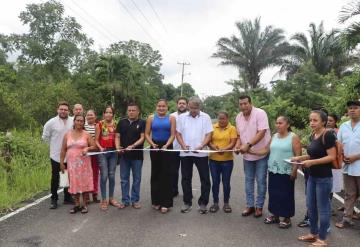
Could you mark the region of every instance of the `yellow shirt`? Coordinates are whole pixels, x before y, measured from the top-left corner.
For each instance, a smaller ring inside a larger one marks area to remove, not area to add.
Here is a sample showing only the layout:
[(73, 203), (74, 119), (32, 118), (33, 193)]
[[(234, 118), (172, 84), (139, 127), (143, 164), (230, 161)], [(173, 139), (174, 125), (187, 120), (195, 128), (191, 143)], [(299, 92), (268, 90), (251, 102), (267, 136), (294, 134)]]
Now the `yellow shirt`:
[[(221, 129), (218, 123), (217, 123), (213, 125), (214, 130), (212, 134), (211, 143), (217, 146), (221, 149), (226, 147), (231, 143), (231, 139), (236, 139), (237, 137), (237, 133), (236, 128), (229, 123), (224, 129)], [(224, 154), (214, 153), (210, 153), (209, 158), (216, 161), (224, 161), (233, 160), (233, 153), (231, 152), (225, 152)]]

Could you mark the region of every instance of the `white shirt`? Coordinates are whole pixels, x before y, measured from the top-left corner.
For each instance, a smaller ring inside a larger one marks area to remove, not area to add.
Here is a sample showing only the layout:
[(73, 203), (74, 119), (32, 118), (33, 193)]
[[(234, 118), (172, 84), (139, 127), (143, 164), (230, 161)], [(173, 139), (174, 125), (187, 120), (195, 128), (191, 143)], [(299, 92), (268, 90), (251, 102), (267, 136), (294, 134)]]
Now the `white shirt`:
[[(181, 134), (184, 142), (190, 149), (194, 149), (201, 145), (205, 137), (205, 135), (211, 133), (213, 130), (211, 119), (209, 115), (205, 113), (200, 111), (199, 115), (192, 117), (189, 112), (182, 114), (178, 116), (177, 124), (176, 128), (177, 132)], [(191, 156), (196, 157), (205, 157), (209, 155), (206, 153), (180, 152), (181, 157)]]
[[(177, 111), (172, 113), (171, 112), (171, 116), (174, 116), (176, 120), (176, 127), (178, 124), (178, 119), (179, 115), (188, 113), (186, 112), (179, 114), (179, 112)], [(177, 149), (177, 150), (181, 149), (181, 147), (176, 138), (175, 137), (173, 144), (173, 149)]]
[(50, 158), (57, 162), (60, 162), (60, 155), (63, 139), (65, 135), (68, 131), (72, 129), (73, 125), (73, 117), (68, 117), (65, 121), (58, 116), (55, 117), (48, 120), (44, 126), (42, 137), (43, 140), (49, 143), (50, 147)]

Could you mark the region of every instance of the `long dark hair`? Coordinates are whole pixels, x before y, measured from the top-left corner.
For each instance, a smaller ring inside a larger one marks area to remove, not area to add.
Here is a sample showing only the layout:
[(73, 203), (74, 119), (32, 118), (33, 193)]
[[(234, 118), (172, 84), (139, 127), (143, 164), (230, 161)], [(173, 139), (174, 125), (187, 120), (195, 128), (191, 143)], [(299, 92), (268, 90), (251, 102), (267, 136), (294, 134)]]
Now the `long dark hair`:
[(78, 114), (74, 116), (73, 121), (74, 125), (73, 123), (73, 129), (75, 129), (75, 122), (77, 118), (82, 117), (84, 121), (83, 130), (85, 129), (85, 123), (86, 119), (85, 121), (85, 116), (81, 114)]

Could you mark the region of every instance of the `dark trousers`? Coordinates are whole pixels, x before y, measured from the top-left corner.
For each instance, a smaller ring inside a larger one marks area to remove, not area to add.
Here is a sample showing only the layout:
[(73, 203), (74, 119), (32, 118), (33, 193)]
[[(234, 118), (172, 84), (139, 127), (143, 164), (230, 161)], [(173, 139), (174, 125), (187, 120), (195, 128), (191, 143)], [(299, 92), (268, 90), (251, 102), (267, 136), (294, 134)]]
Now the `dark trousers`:
[[(151, 195), (152, 205), (157, 205), (168, 208), (173, 206), (173, 197), (171, 183), (171, 168), (172, 156), (171, 152), (153, 151), (150, 152), (151, 164)], [(160, 147), (164, 145), (165, 143), (153, 141)], [(168, 149), (172, 149), (171, 145)]]
[[(59, 183), (60, 175), (59, 176), (60, 168), (60, 163), (50, 159), (52, 168), (51, 187), (51, 199), (54, 200), (58, 200), (58, 196), (57, 191), (59, 187)], [(69, 201), (72, 199), (70, 193), (68, 192), (68, 188), (64, 188), (64, 201)], [(66, 162), (65, 165), (66, 167)]]
[(171, 169), (172, 185), (172, 189), (173, 195), (177, 195), (179, 192), (178, 186), (179, 176), (179, 172), (181, 161), (180, 156), (180, 152), (176, 152), (172, 153), (173, 160), (171, 163)]
[(201, 183), (201, 195), (198, 201), (198, 205), (207, 205), (209, 201), (210, 187), (211, 187), (210, 178), (209, 172), (208, 157), (198, 157), (189, 156), (185, 157), (181, 157), (181, 167), (182, 179), (183, 199), (184, 203), (188, 205), (192, 205), (192, 200), (193, 196), (192, 191), (192, 186), (193, 164), (196, 165), (199, 175)]

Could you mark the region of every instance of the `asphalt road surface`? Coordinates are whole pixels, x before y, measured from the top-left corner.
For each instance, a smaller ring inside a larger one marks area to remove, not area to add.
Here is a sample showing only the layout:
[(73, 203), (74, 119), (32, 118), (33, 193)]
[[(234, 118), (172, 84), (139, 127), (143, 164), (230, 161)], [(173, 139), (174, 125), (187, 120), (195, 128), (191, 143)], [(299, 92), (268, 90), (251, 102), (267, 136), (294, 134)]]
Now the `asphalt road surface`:
[[(280, 229), (275, 225), (265, 225), (262, 218), (257, 219), (252, 216), (242, 218), (241, 213), (245, 205), (244, 188), (244, 177), (241, 160), (237, 158), (232, 178), (232, 187), (230, 203), (233, 209), (233, 213), (227, 214), (221, 210), (214, 214), (199, 215), (196, 203), (200, 193), (200, 184), (196, 168), (194, 166), (193, 191), (194, 189), (193, 210), (189, 213), (183, 214), (179, 211), (182, 204), (182, 194), (175, 198), (173, 207), (170, 212), (164, 215), (151, 208), (150, 193), (150, 163), (147, 155), (144, 163), (141, 190), (141, 209), (134, 209), (130, 207), (120, 210), (111, 206), (107, 212), (100, 211), (99, 204), (90, 204), (89, 213), (85, 215), (79, 214), (71, 215), (67, 212), (72, 206), (62, 205), (56, 210), (48, 210), (51, 201), (47, 200), (20, 213), (0, 223), (0, 247), (28, 247), (47, 246), (51, 247), (62, 246), (70, 247), (91, 246), (117, 246), (121, 247), (130, 246), (182, 246), (186, 247), (239, 246), (308, 246), (296, 240), (297, 236), (307, 233), (309, 229), (297, 228), (296, 223), (302, 220), (305, 211), (304, 182), (301, 176), (296, 181), (296, 215), (292, 220), (294, 225), (289, 229)], [(360, 225), (357, 221), (357, 226), (353, 229), (340, 230), (335, 228), (334, 224), (341, 216), (339, 212), (338, 215), (332, 218), (332, 226), (329, 238), (329, 246), (353, 247), (360, 246)], [(119, 167), (117, 167), (115, 196), (120, 199)], [(334, 202), (333, 208), (339, 207), (338, 203)]]

